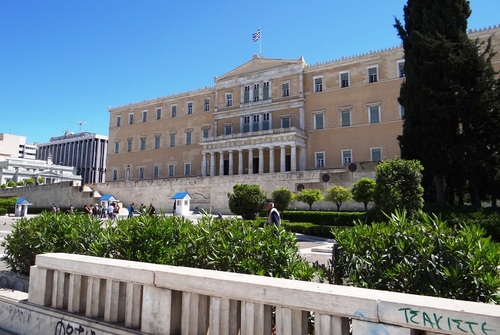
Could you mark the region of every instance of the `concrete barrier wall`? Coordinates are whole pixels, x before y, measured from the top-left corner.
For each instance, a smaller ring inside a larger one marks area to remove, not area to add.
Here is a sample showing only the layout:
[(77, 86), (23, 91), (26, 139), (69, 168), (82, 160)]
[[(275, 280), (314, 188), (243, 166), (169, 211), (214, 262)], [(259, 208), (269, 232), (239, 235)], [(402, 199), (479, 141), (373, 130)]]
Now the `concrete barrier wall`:
[[(273, 327), (272, 319), (274, 314), (276, 334), (308, 334), (308, 317), (314, 317), (314, 331), (315, 335), (334, 334), (349, 334), (350, 319), (353, 334), (411, 334), (417, 328), (431, 333), (489, 335), (500, 332), (500, 306), (469, 302), (349, 287), (198, 269), (168, 266), (66, 254), (46, 254), (37, 256), (36, 265), (31, 270), (28, 301), (35, 306), (44, 307), (53, 312), (68, 313), (74, 316), (83, 315), (101, 325), (116, 326), (149, 334), (270, 334)], [(59, 322), (52, 318), (40, 334), (53, 330)], [(36, 322), (28, 320), (20, 319), (22, 323)]]
[[(320, 170), (264, 174), (206, 177), (194, 177), (163, 179), (123, 181), (98, 184), (90, 184), (82, 186), (74, 186), (69, 182), (58, 184), (16, 188), (0, 190), (0, 197), (16, 196), (27, 198), (34, 206), (50, 208), (53, 203), (67, 209), (71, 203), (81, 210), (85, 204), (99, 203), (100, 196), (107, 194), (112, 194), (126, 206), (133, 202), (138, 205), (143, 204), (147, 206), (152, 203), (156, 209), (171, 213), (173, 209), (173, 203), (172, 196), (178, 192), (188, 192), (191, 196), (191, 211), (197, 207), (214, 213), (219, 211), (225, 214), (230, 214), (227, 202), (227, 195), (232, 189), (235, 184), (257, 184), (271, 197), (272, 192), (279, 187), (286, 187), (293, 192), (297, 192), (301, 187), (308, 188), (319, 188), (325, 193), (328, 188), (334, 185), (351, 186), (353, 182), (363, 177), (375, 178), (373, 170), (376, 165), (372, 163), (366, 163), (355, 172), (351, 172), (344, 170)], [(323, 201), (313, 205), (313, 209), (337, 209), (333, 203)], [(364, 209), (363, 204), (352, 202), (344, 203), (341, 209)], [(305, 203), (293, 202), (290, 208), (305, 209), (309, 208)]]

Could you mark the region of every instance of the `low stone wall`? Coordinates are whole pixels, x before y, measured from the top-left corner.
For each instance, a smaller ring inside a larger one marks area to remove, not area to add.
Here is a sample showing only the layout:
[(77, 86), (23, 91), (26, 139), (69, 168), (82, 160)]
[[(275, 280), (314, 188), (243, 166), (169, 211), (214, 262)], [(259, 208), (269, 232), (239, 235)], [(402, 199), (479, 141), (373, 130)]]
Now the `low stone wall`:
[[(72, 204), (81, 210), (85, 204), (99, 203), (100, 197), (105, 194), (112, 194), (126, 206), (131, 203), (148, 205), (152, 204), (159, 210), (171, 213), (173, 209), (173, 203), (172, 196), (178, 192), (188, 192), (192, 198), (191, 203), (191, 211), (197, 207), (213, 213), (219, 211), (225, 214), (230, 214), (227, 202), (227, 194), (231, 192), (234, 184), (257, 184), (271, 197), (272, 192), (279, 187), (286, 187), (294, 193), (303, 188), (319, 188), (325, 193), (328, 188), (334, 185), (352, 186), (353, 182), (363, 177), (375, 178), (374, 172), (375, 162), (368, 163), (358, 163), (359, 167), (354, 173), (344, 169), (332, 170), (322, 170), (246, 175), (203, 177), (195, 177), (143, 180), (122, 181), (75, 186), (70, 182), (58, 184), (24, 187), (0, 190), (0, 197), (18, 196), (27, 198), (35, 207), (45, 207), (49, 209), (53, 203), (62, 208), (67, 208)], [(313, 209), (337, 209), (333, 203), (323, 201), (313, 205)], [(342, 205), (342, 209), (364, 209), (362, 203), (348, 202)], [(305, 203), (293, 202), (290, 208), (303, 209), (309, 209)]]
[[(19, 317), (21, 324), (29, 323), (42, 334), (53, 333), (55, 328), (64, 324), (71, 324), (72, 317), (86, 315), (86, 326), (93, 328), (92, 319), (96, 326), (116, 326), (149, 334), (271, 334), (274, 325), (276, 334), (308, 334), (309, 326), (313, 326), (315, 335), (337, 334), (348, 335), (351, 326), (353, 334), (360, 335), (368, 334), (409, 335), (420, 329), (431, 333), (485, 335), (497, 334), (500, 330), (500, 306), (478, 303), (350, 287), (199, 269), (169, 266), (68, 254), (46, 254), (37, 256), (36, 265), (31, 270), (28, 301), (34, 306), (45, 307), (49, 313), (59, 312), (63, 315), (60, 320), (53, 318), (42, 324), (38, 318)], [(0, 317), (6, 314), (0, 304)], [(315, 323), (307, 324), (311, 316)], [(15, 327), (7, 329), (18, 333)]]

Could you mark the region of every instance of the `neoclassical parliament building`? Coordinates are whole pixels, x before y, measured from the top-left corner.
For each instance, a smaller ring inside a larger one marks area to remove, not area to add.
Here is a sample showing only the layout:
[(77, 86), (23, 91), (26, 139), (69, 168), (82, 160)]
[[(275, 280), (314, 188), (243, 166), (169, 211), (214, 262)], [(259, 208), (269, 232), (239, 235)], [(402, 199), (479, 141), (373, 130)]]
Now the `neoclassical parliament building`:
[[(226, 176), (291, 172), (346, 169), (351, 163), (375, 162), (397, 157), (401, 154), (397, 138), (402, 132), (404, 110), (397, 100), (401, 84), (405, 77), (403, 48), (398, 47), (312, 65), (308, 65), (302, 57), (295, 60), (254, 57), (240, 66), (214, 79), (214, 86), (110, 108), (109, 144), (106, 181), (141, 180), (193, 177)], [(471, 38), (484, 40), (493, 35), (493, 44), (497, 52), (500, 45), (500, 27), (496, 27), (469, 32)], [(500, 69), (500, 56), (496, 55), (493, 62), (496, 69)]]

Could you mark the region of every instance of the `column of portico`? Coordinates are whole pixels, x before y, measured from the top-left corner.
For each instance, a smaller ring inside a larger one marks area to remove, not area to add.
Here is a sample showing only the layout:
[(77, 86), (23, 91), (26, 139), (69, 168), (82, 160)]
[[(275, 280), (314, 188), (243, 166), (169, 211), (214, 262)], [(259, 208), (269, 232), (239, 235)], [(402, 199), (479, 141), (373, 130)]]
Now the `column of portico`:
[(259, 169), (258, 173), (261, 174), (264, 172), (264, 149), (265, 148), (261, 147), (259, 149)]
[(269, 156), (269, 173), (274, 173), (274, 147), (272, 146), (270, 147)]
[(296, 164), (296, 145), (292, 145), (291, 148), (291, 172), (295, 172), (297, 171)]
[(224, 175), (224, 153), (225, 152), (221, 151), (219, 153), (219, 174), (220, 176)]
[(253, 153), (252, 149), (249, 149), (248, 158), (248, 174), (253, 174)]
[(206, 175), (207, 163), (206, 152), (202, 152), (202, 164), (201, 168), (202, 176), (205, 177)]
[(233, 175), (233, 152), (231, 149), (229, 152), (229, 175)]
[(285, 146), (283, 145), (281, 146), (280, 147), (280, 163), (281, 161), (280, 168), (280, 172), (285, 172), (286, 168), (286, 159)]
[(301, 171), (305, 171), (306, 169), (306, 148), (304, 147), (300, 147), (299, 156), (299, 170)]
[(240, 148), (238, 151), (238, 175), (242, 175), (243, 173), (243, 152)]
[(215, 152), (211, 152), (210, 155), (211, 155), (210, 160), (210, 176), (215, 176)]

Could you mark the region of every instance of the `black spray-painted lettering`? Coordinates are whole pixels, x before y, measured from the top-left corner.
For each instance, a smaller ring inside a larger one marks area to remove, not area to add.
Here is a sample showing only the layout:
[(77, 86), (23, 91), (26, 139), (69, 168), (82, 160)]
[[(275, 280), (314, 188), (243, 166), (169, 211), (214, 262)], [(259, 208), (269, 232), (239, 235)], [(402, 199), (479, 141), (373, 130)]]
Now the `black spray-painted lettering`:
[(79, 335), (96, 335), (95, 331), (91, 329), (86, 329), (81, 325), (74, 325), (74, 326), (68, 322), (66, 322), (62, 319), (58, 321), (56, 325), (54, 334), (57, 335), (68, 335), (72, 334)]

